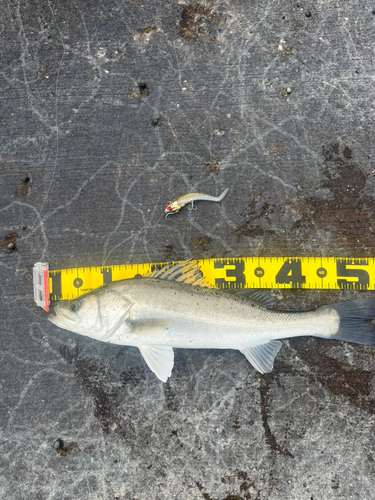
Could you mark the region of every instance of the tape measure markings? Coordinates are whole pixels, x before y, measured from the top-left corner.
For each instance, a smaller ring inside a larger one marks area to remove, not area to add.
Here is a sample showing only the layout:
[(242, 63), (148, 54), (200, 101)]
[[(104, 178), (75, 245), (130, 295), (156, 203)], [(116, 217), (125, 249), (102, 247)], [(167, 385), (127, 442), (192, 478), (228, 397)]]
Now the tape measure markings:
[[(219, 259), (206, 259), (197, 261), (204, 277), (209, 285), (219, 288), (272, 288), (329, 289), (342, 289), (375, 290), (375, 258), (341, 258), (325, 257), (321, 258), (311, 257), (249, 257), (247, 258)], [(112, 266), (79, 268), (49, 271), (49, 288), (51, 300), (72, 299), (110, 282), (146, 275), (156, 269), (162, 267), (168, 263), (148, 263), (146, 264), (116, 265)]]

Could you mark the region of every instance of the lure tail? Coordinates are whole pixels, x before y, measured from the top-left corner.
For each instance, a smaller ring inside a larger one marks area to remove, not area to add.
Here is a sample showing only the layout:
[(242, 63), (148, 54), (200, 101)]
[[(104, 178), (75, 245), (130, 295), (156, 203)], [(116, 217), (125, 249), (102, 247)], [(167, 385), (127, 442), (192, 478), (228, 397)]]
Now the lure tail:
[(329, 338), (367, 345), (375, 345), (375, 298), (364, 298), (326, 306), (321, 309), (333, 309), (339, 316), (339, 326), (337, 332), (329, 337)]
[(225, 197), (229, 190), (229, 188), (226, 188), (224, 192), (218, 197), (218, 201), (220, 201)]

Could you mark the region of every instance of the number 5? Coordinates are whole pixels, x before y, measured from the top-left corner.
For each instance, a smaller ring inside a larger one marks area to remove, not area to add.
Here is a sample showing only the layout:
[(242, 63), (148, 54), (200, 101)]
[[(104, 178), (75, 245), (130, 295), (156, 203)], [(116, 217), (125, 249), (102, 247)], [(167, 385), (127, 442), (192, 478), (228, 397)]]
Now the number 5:
[[(347, 265), (365, 266), (369, 264), (365, 261), (357, 260), (353, 260), (346, 261), (337, 261), (337, 283), (340, 288), (345, 289), (365, 290), (368, 289), (369, 283), (369, 275), (367, 271), (363, 269), (348, 269)], [(353, 282), (346, 279), (343, 279), (344, 277), (357, 278), (358, 281)]]

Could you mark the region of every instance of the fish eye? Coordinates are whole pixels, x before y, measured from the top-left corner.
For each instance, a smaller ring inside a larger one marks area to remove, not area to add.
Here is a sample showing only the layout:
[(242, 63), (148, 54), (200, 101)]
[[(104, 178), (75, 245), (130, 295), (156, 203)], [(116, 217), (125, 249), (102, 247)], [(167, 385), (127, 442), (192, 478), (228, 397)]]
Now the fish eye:
[(73, 300), (69, 302), (69, 307), (72, 312), (77, 312), (80, 307), (80, 302), (77, 300)]

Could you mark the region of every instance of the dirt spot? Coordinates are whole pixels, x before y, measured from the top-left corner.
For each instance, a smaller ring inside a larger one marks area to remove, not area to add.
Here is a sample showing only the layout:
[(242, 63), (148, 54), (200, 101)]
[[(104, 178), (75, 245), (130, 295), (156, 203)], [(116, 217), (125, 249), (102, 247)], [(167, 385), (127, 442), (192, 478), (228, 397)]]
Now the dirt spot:
[(237, 474), (237, 479), (242, 480), (247, 480), (248, 478), (248, 476), (246, 472), (242, 471), (238, 471)]
[(63, 133), (66, 138), (71, 138), (75, 137), (76, 133), (76, 132), (68, 123), (65, 128)]
[[(235, 499), (244, 500), (261, 500), (260, 495), (260, 491), (255, 487), (255, 483), (249, 478), (247, 473), (243, 471), (239, 471), (234, 474), (227, 475), (221, 478), (221, 482), (232, 486), (232, 488), (236, 490), (239, 489), (240, 494), (228, 493), (225, 498), (219, 500), (231, 500)], [(251, 487), (253, 491), (248, 491)]]
[(41, 70), (40, 71), (41, 75), (43, 76), (51, 74), (53, 75), (57, 75), (58, 73), (57, 71), (52, 69), (48, 67), (45, 67)]
[(278, 94), (281, 99), (287, 98), (289, 95), (286, 89), (281, 89)]
[(256, 203), (256, 201), (252, 200), (249, 205), (251, 214), (244, 223), (237, 228), (235, 232), (238, 238), (242, 236), (262, 236), (265, 234), (274, 234), (277, 232), (274, 230), (269, 228), (271, 221), (268, 220), (270, 215), (272, 215), (275, 210), (270, 204), (266, 202), (262, 204)]
[(170, 258), (173, 253), (173, 245), (169, 244), (170, 245), (166, 245), (165, 248), (166, 259), (169, 260), (170, 260)]
[(259, 389), (261, 400), (261, 410), (263, 427), (265, 432), (266, 442), (270, 447), (272, 451), (276, 453), (276, 452), (288, 457), (294, 458), (294, 456), (287, 448), (283, 447), (277, 443), (276, 439), (271, 430), (268, 421), (269, 416), (270, 418), (270, 404), (272, 400), (271, 387), (271, 379), (269, 375), (264, 375), (261, 379)]
[(12, 251), (16, 250), (17, 241), (18, 235), (15, 231), (5, 236), (4, 240), (0, 242), (0, 247), (4, 248), (5, 250)]
[(144, 28), (140, 30), (139, 29), (139, 34), (142, 35), (146, 34), (148, 35), (157, 33), (156, 32), (156, 28), (152, 26), (148, 26)]
[(283, 41), (280, 45), (280, 56), (285, 58), (288, 57), (293, 54), (293, 50), (290, 39), (286, 41)]
[(239, 419), (236, 415), (236, 417), (234, 417), (232, 427), (235, 430), (237, 430), (241, 428), (241, 425), (239, 423)]
[(66, 445), (65, 445), (64, 441), (60, 438), (54, 442), (54, 447), (59, 455), (64, 456), (66, 456), (70, 454), (73, 450), (73, 449), (78, 447), (76, 442), (71, 442)]
[(213, 500), (211, 496), (208, 494), (202, 491), (203, 490), (203, 486), (198, 482), (196, 482), (196, 484), (198, 488), (201, 492), (202, 496), (205, 500)]
[(347, 146), (346, 146), (343, 151), (343, 155), (345, 158), (350, 159), (352, 158), (352, 153), (351, 149)]
[(140, 99), (148, 96), (149, 94), (149, 88), (148, 90), (147, 85), (145, 82), (141, 82), (138, 84), (139, 92), (138, 94), (131, 94), (131, 97), (134, 98)]
[(184, 7), (181, 14), (179, 34), (181, 37), (187, 41), (195, 41), (199, 39), (212, 42), (216, 41), (218, 33), (222, 32), (224, 24), (224, 16), (219, 13), (213, 13), (211, 9), (198, 4), (193, 5), (188, 5)]
[(205, 176), (207, 176), (211, 173), (218, 174), (220, 170), (219, 165), (218, 159), (214, 157), (210, 156), (206, 156), (201, 162), (202, 170), (205, 174)]
[(241, 483), (240, 487), (240, 491), (247, 491), (252, 485), (252, 483), (249, 483), (245, 481), (242, 483)]
[(208, 246), (211, 242), (211, 238), (207, 237), (202, 237), (196, 240), (195, 240), (191, 243), (191, 247), (194, 249), (198, 248), (196, 247), (200, 247), (205, 251), (209, 250), (208, 249)]
[(275, 144), (271, 144), (269, 147), (269, 154), (273, 156), (278, 157), (286, 153), (286, 150), (280, 145)]
[(21, 180), (22, 184), (20, 191), (20, 193), (22, 196), (26, 196), (28, 193), (29, 188), (32, 186), (32, 182), (29, 176), (27, 176)]
[(62, 346), (60, 349), (60, 353), (63, 358), (69, 364), (73, 364), (78, 358), (79, 345), (77, 341), (74, 347), (70, 348), (66, 346)]
[(331, 480), (332, 483), (331, 488), (334, 489), (339, 489), (340, 483), (339, 484), (339, 479), (337, 475), (338, 474), (335, 474), (334, 479)]

